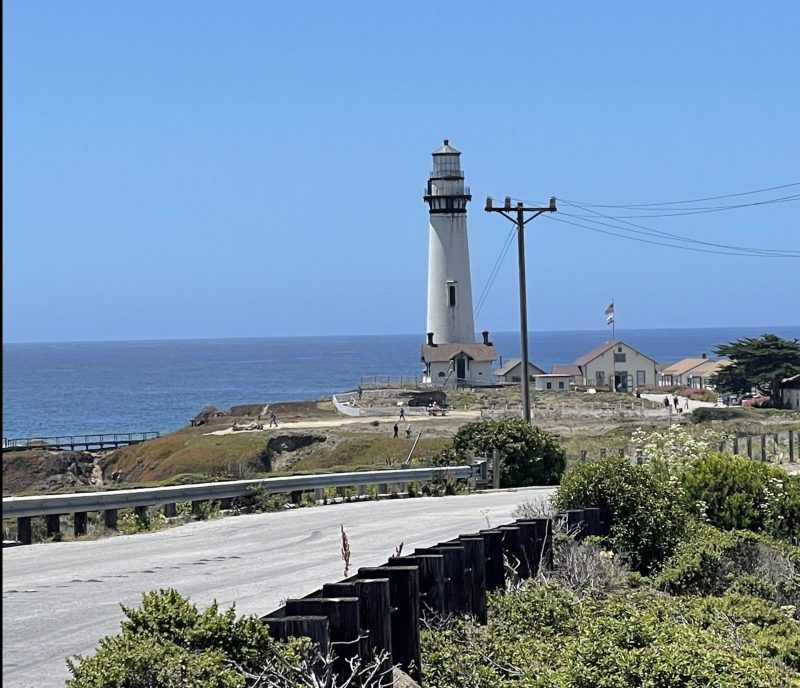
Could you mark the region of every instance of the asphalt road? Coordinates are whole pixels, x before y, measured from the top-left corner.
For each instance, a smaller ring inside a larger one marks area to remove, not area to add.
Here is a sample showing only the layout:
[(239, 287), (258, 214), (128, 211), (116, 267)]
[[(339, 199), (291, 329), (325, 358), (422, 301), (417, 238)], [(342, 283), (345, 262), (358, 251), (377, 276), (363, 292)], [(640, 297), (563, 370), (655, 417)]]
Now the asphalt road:
[(511, 511), (524, 500), (544, 500), (552, 491), (551, 487), (461, 496), (352, 503), (243, 516), (194, 523), (156, 533), (114, 537), (91, 541), (40, 544), (3, 549), (3, 683), (13, 687), (62, 687), (69, 675), (64, 658), (77, 654), (91, 655), (102, 637), (118, 633), (123, 615), (119, 605), (140, 606), (142, 592), (171, 587), (189, 597), (201, 610), (216, 599), (224, 609), (235, 602), (237, 612), (264, 615), (279, 607), (284, 598), (306, 595), (327, 582), (334, 582), (343, 578), (340, 523), (348, 534), (351, 552), (351, 573), (363, 566), (382, 565), (402, 541), (404, 553), (467, 533), (512, 521)]

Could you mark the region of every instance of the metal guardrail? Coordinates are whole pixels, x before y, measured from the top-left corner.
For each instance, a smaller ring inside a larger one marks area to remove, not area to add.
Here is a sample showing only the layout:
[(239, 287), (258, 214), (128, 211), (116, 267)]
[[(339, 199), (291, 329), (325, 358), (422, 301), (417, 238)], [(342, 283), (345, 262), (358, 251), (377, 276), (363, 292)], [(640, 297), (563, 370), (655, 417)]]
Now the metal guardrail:
[(252, 489), (260, 489), (272, 494), (314, 490), (330, 487), (342, 487), (432, 480), (444, 476), (459, 478), (480, 477), (480, 466), (458, 466), (427, 468), (414, 468), (394, 470), (360, 471), (219, 482), (167, 487), (131, 489), (97, 492), (64, 494), (45, 496), (8, 497), (2, 499), (2, 519), (31, 517), (160, 505), (178, 502), (213, 500), (231, 498), (247, 495)]

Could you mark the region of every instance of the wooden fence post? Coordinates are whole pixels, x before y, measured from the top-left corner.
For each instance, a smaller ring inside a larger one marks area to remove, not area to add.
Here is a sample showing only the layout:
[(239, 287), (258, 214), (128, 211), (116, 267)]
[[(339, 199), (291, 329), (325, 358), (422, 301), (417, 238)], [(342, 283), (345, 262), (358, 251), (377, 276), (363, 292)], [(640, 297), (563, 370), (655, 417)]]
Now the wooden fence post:
[(587, 529), (585, 516), (583, 509), (574, 509), (566, 511), (567, 521), (567, 525), (568, 531), (574, 533), (574, 537), (577, 542), (580, 542), (587, 534)]
[(530, 572), (527, 566), (526, 557), (523, 550), (520, 528), (517, 526), (502, 526), (498, 529), (503, 533), (503, 552), (508, 561), (511, 568), (515, 570), (518, 577), (522, 579), (530, 577)]
[(416, 566), (395, 566), (359, 568), (357, 576), (361, 579), (388, 578), (390, 601), (392, 608), (391, 621), (392, 654), (393, 662), (397, 664), (417, 682), (421, 682), (421, 663), (419, 626), (420, 618), (420, 606), (418, 570)]
[(739, 449), (739, 437), (740, 436), (736, 435), (733, 438), (733, 453), (734, 455), (738, 455)]
[(794, 431), (790, 430), (788, 434), (789, 434), (789, 458), (790, 462), (794, 462), (794, 452), (795, 448), (794, 437)]
[(457, 541), (438, 543), (435, 548), (430, 548), (445, 554), (445, 567), (447, 572), (448, 561), (447, 556), (451, 556), (451, 571), (445, 574), (452, 579), (449, 590), (446, 586), (446, 593), (453, 603), (452, 612), (472, 614), (472, 610), (470, 606), (471, 598), (469, 592), (472, 581), (472, 572), (468, 570), (465, 547)]
[(747, 449), (747, 454), (748, 458), (752, 459), (752, 437), (751, 435), (747, 435), (746, 439)]
[(587, 535), (600, 535), (600, 512), (599, 508), (585, 508), (583, 511), (586, 524)]
[(268, 631), (270, 636), (277, 640), (286, 640), (296, 637), (307, 637), (320, 646), (321, 651), (324, 656), (329, 649), (330, 637), (328, 619), (324, 616), (298, 616), (276, 617), (265, 616), (259, 620), (268, 625)]
[(494, 449), (492, 455), (492, 479), (493, 489), (500, 489), (500, 453), (498, 449)]
[(473, 613), (478, 622), (485, 625), (487, 621), (485, 547), (483, 538), (479, 536), (462, 536), (458, 539), (463, 543), (467, 568), (471, 570), (470, 606)]
[(350, 672), (348, 660), (357, 658), (359, 653), (359, 602), (357, 597), (330, 598), (312, 597), (298, 599), (290, 599), (285, 602), (286, 616), (324, 616), (328, 619), (330, 641), (333, 651), (336, 655), (333, 666), (335, 671), (341, 676), (348, 676)]
[(484, 539), (485, 563), (486, 585), (487, 591), (502, 590), (505, 588), (505, 571), (503, 559), (503, 532), (498, 529), (487, 529), (479, 532), (479, 535)]
[(761, 454), (760, 458), (762, 462), (767, 462), (766, 434), (762, 433), (760, 437), (761, 443)]
[(781, 463), (781, 455), (779, 449), (779, 433), (775, 433), (773, 436), (774, 450), (774, 457), (776, 463)]
[(177, 516), (177, 507), (176, 503), (168, 503), (163, 505), (163, 513), (166, 518), (173, 518)]
[(444, 556), (440, 554), (417, 554), (390, 558), (387, 562), (387, 566), (418, 566), (418, 583), (420, 591), (421, 610), (427, 609), (434, 613), (445, 614), (444, 588), (445, 584), (444, 565)]

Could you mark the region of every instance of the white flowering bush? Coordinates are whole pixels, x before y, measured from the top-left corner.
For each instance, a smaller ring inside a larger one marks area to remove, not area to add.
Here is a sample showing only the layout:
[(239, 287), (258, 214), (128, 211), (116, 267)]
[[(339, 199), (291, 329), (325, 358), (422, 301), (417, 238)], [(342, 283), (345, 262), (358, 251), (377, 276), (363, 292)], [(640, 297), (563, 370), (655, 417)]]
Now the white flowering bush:
[(677, 478), (685, 468), (692, 465), (697, 459), (718, 447), (725, 436), (718, 432), (706, 428), (693, 434), (685, 426), (674, 424), (663, 430), (646, 431), (639, 428), (632, 434), (631, 443), (639, 460), (661, 479)]

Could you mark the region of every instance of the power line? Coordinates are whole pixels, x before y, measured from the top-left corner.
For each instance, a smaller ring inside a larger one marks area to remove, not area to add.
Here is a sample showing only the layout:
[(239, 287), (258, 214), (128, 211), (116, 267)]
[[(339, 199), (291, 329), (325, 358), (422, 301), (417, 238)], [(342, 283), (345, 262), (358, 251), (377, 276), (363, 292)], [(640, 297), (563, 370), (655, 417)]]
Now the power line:
[[(703, 214), (757, 206), (796, 201), (800, 199), (800, 194), (793, 195), (749, 203), (725, 205), (721, 206), (687, 208), (675, 209), (667, 209), (660, 212), (651, 212), (646, 214), (634, 215), (619, 215), (607, 216), (616, 219), (628, 219), (649, 218), (672, 217), (686, 215)], [(580, 204), (564, 199), (559, 199), (568, 204), (577, 207), (585, 207)], [(596, 207), (609, 207), (607, 206), (594, 206), (588, 205), (587, 208)], [(633, 211), (641, 208), (632, 207), (628, 209)]]
[(670, 205), (675, 205), (713, 200), (717, 200), (755, 194), (770, 191), (800, 186), (800, 182), (796, 182), (787, 184), (759, 189), (716, 196), (664, 202), (641, 204), (621, 204), (617, 205), (603, 204), (596, 204), (588, 202), (571, 201), (572, 203), (599, 208), (623, 208), (634, 209)]
[[(630, 227), (636, 228), (636, 230), (625, 227), (621, 227), (617, 224), (611, 224), (593, 219), (587, 221), (634, 234), (642, 234), (705, 246), (753, 255), (766, 255), (776, 257), (800, 257), (800, 251), (779, 249), (765, 249), (722, 244), (700, 240), (651, 228), (637, 223), (630, 222), (624, 219), (613, 217), (586, 207), (564, 201), (566, 203), (597, 216), (610, 220), (615, 220)], [(574, 216), (569, 213), (561, 212), (569, 217), (585, 218), (585, 216)]]
[[(690, 251), (697, 252), (721, 255), (773, 258), (798, 258), (800, 255), (774, 255), (744, 252), (727, 251), (710, 249), (699, 248), (677, 244), (673, 244), (613, 232), (552, 216), (548, 216), (550, 220), (563, 223), (598, 233), (643, 243), (658, 245)], [(618, 228), (624, 231), (631, 231), (623, 228)]]
[(485, 285), (479, 297), (477, 305), (474, 311), (474, 318), (477, 318), (485, 302), (497, 276), (500, 268), (511, 246), (516, 229), (512, 228), (509, 232), (509, 234), (492, 269)]

